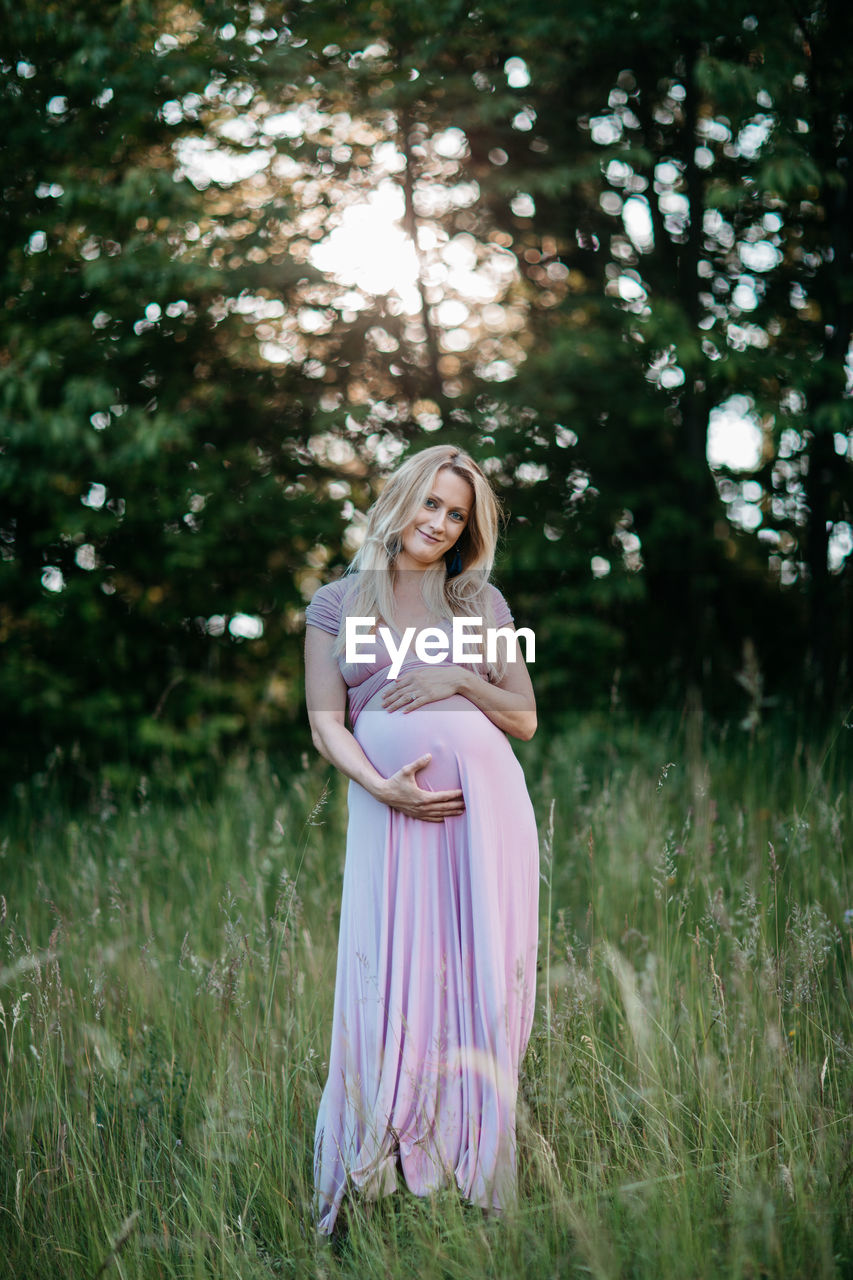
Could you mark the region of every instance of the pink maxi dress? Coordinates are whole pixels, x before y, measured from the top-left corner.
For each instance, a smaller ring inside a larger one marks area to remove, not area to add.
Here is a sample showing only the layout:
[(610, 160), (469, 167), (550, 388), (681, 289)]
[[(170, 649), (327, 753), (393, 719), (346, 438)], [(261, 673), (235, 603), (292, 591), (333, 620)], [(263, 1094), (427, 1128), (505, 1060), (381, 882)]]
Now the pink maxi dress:
[[(372, 1198), (395, 1191), (400, 1177), (419, 1196), (454, 1182), (467, 1201), (498, 1210), (514, 1198), (516, 1181), (516, 1105), (519, 1067), (530, 1035), (534, 1005), (537, 949), (539, 857), (536, 823), (522, 771), (505, 734), (467, 698), (457, 695), (409, 712), (385, 710), (381, 701), (391, 657), (377, 636), (375, 663), (339, 664), (348, 688), (348, 711), (354, 737), (384, 777), (429, 751), (433, 759), (416, 777), (424, 789), (463, 788), (465, 813), (436, 823), (410, 818), (381, 803), (355, 782), (348, 784), (349, 815), (328, 1075), (317, 1116), (314, 1161), (316, 1223), (320, 1233), (331, 1233), (347, 1188)], [(306, 622), (337, 636), (354, 581), (351, 577), (320, 587), (307, 609)], [(513, 624), (503, 596), (491, 586), (497, 626)], [(402, 671), (418, 663), (411, 651)]]

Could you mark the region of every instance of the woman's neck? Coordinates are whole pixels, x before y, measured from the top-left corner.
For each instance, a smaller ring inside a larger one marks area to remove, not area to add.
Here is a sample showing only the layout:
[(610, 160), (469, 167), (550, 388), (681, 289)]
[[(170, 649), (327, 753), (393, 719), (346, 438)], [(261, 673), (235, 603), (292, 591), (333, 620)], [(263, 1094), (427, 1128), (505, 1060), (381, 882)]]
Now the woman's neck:
[(429, 606), (424, 596), (425, 570), (401, 568), (394, 576), (394, 613), (398, 625), (402, 630), (407, 626), (421, 627), (437, 623), (441, 619)]

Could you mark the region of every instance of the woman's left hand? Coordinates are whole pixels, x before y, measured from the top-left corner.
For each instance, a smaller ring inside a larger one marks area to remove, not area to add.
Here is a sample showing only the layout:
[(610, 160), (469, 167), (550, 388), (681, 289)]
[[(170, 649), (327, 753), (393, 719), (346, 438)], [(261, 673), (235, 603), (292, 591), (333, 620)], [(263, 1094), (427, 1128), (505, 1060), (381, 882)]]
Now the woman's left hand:
[(412, 711), (429, 703), (450, 697), (460, 692), (464, 678), (464, 672), (457, 666), (445, 663), (434, 667), (422, 666), (406, 671), (384, 692), (382, 701), (385, 709), (391, 712), (401, 709), (405, 712)]

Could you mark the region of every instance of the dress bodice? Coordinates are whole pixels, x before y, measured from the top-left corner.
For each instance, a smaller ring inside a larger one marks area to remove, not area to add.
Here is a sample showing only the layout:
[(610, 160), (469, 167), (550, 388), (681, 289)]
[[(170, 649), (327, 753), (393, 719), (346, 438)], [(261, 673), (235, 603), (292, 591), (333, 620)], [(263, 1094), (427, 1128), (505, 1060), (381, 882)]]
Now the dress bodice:
[[(336, 580), (318, 588), (306, 609), (306, 624), (316, 626), (337, 637), (352, 606), (357, 588), (357, 577), (353, 575)], [(341, 672), (348, 688), (352, 689), (385, 671), (392, 663), (392, 656), (381, 634), (369, 637), (375, 659), (349, 663), (345, 659), (345, 654), (340, 655), (338, 661)], [(499, 627), (513, 626), (513, 618), (505, 599), (497, 588), (489, 584), (495, 625)], [(487, 667), (485, 661), (469, 663), (484, 679), (488, 679)], [(412, 645), (407, 654), (403, 669), (419, 662)], [(445, 619), (433, 625), (446, 630), (450, 642), (452, 626), (451, 619)], [(453, 661), (449, 643), (447, 656), (442, 657), (442, 662)], [(394, 632), (397, 643), (401, 638)]]

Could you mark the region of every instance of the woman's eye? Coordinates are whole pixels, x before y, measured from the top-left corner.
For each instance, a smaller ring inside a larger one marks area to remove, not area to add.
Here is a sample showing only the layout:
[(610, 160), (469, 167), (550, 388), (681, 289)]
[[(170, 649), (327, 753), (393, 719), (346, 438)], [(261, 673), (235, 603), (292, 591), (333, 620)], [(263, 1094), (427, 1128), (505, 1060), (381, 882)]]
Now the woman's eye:
[(428, 498), (425, 501), (425, 506), (429, 508), (433, 508), (437, 505), (434, 499)]

